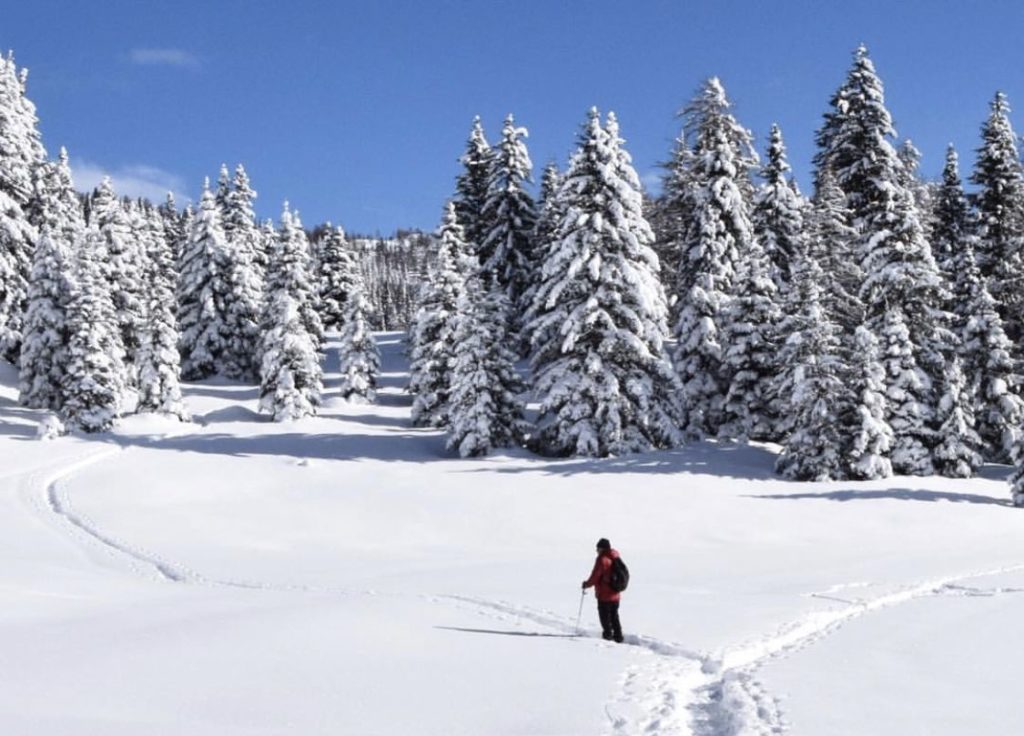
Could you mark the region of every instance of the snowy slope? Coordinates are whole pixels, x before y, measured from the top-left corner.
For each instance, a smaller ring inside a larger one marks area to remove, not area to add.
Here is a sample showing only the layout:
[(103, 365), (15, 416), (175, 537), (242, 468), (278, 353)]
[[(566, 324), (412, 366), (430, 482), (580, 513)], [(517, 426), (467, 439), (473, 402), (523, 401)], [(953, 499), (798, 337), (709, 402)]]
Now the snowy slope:
[[(194, 426), (133, 417), (111, 436), (34, 440), (39, 414), (18, 407), (9, 370), (0, 389), (0, 478), (0, 733), (54, 736), (97, 734), (742, 734), (947, 734), (1020, 732), (1024, 708), (1011, 707), (1020, 666), (1011, 646), (1024, 579), (1024, 517), (1007, 504), (1006, 468), (992, 467), (978, 480), (899, 478), (887, 482), (795, 484), (774, 477), (772, 449), (698, 444), (679, 451), (604, 460), (548, 460), (517, 451), (477, 461), (451, 458), (439, 433), (410, 428), (400, 335), (383, 333), (384, 390), (374, 407), (331, 402), (319, 418), (277, 425), (255, 414), (255, 389), (221, 380), (186, 388)], [(595, 540), (608, 536), (629, 563), (634, 577), (621, 609), (629, 646), (608, 645), (597, 636), (593, 598), (585, 599), (581, 636), (575, 636), (580, 582), (589, 572)], [(328, 389), (336, 379), (337, 356), (327, 361)]]

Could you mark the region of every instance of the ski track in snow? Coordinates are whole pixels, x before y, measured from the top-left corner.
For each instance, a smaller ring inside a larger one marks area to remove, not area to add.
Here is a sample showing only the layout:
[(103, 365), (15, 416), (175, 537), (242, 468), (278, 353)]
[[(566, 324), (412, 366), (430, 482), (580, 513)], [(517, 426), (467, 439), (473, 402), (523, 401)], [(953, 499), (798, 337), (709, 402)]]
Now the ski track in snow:
[[(700, 653), (676, 643), (641, 634), (626, 635), (625, 643), (639, 648), (638, 662), (626, 668), (617, 692), (605, 707), (611, 736), (776, 736), (787, 729), (776, 698), (767, 693), (754, 676), (761, 665), (797, 651), (824, 638), (859, 617), (919, 599), (941, 595), (982, 596), (1024, 593), (1023, 588), (977, 588), (960, 584), (967, 581), (1022, 571), (1024, 563), (1010, 566), (953, 575), (918, 583), (869, 599), (849, 600), (833, 594), (872, 585), (863, 581), (837, 585), (824, 592), (803, 595), (844, 605), (840, 608), (811, 612), (763, 637), (711, 653)], [(208, 579), (193, 570), (111, 536), (71, 505), (64, 483), (74, 472), (131, 450), (123, 446), (78, 457), (61, 469), (29, 471), (22, 489), (32, 505), (60, 520), (80, 540), (99, 548), (145, 577), (166, 582), (280, 592), (351, 594), (357, 592), (339, 588), (270, 584), (250, 581)], [(577, 628), (576, 621), (549, 611), (539, 611), (511, 603), (458, 595), (423, 595), (424, 601), (452, 605), (516, 625), (525, 620), (567, 635), (598, 640), (600, 647), (620, 646), (604, 642), (594, 627)]]

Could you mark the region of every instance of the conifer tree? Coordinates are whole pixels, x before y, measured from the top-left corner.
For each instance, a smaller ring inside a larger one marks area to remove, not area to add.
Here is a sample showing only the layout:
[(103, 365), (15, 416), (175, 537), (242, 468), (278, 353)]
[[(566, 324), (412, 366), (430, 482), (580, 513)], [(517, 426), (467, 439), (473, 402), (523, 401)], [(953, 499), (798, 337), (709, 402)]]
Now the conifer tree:
[[(846, 81), (832, 100), (833, 110), (819, 136), (819, 182), (831, 175), (842, 190), (856, 236), (854, 247), (864, 278), (858, 294), (865, 310), (865, 325), (881, 338), (889, 361), (888, 392), (899, 391), (893, 381), (912, 389), (906, 405), (891, 400), (889, 422), (895, 433), (893, 464), (896, 472), (930, 472), (930, 466), (917, 458), (917, 443), (927, 441), (937, 399), (932, 390), (944, 373), (953, 338), (946, 328), (943, 283), (922, 226), (912, 191), (906, 187), (909, 176), (892, 143), (896, 136), (885, 104), (883, 86), (864, 47), (859, 47)], [(905, 366), (893, 373), (897, 361)], [(898, 324), (890, 321), (895, 313)]]
[(511, 304), (513, 329), (518, 332), (519, 316), (524, 309), (523, 296), (528, 288), (534, 252), (533, 236), (536, 223), (535, 203), (525, 186), (532, 181), (532, 164), (524, 140), (528, 134), (525, 128), (516, 126), (511, 113), (505, 120), (502, 132), (502, 141), (492, 153), (487, 192), (482, 213), (484, 226), (478, 252), (481, 271), (485, 278), (485, 286), (495, 282), (504, 289)]
[(174, 269), (172, 252), (163, 227), (163, 219), (160, 213), (150, 208), (145, 213), (149, 230), (145, 263), (145, 276), (147, 287), (144, 298), (145, 320), (140, 337), (140, 345), (136, 356), (139, 386), (137, 411), (158, 413), (185, 421), (190, 419), (183, 401), (180, 386), (180, 356), (178, 350), (180, 336), (175, 315)]
[(463, 156), (459, 158), (464, 170), (457, 178), (456, 193), (454, 200), (457, 218), (464, 230), (464, 238), (475, 256), (483, 241), (488, 228), (484, 218), (484, 209), (486, 202), (493, 154), (485, 136), (479, 116), (475, 116)]
[(464, 276), (459, 264), (467, 248), (462, 227), (458, 221), (454, 203), (449, 202), (446, 207), (439, 235), (440, 242), (434, 271), (423, 290), (411, 331), (411, 357), (409, 392), (413, 394), (412, 421), (414, 426), (444, 427), (448, 424), (449, 402), (454, 357), (458, 302), (464, 287)]
[(340, 330), (344, 324), (346, 305), (349, 296), (356, 289), (357, 281), (362, 282), (360, 270), (342, 227), (332, 227), (328, 222), (326, 232), (321, 240), (319, 278), (319, 299), (321, 319), (325, 330)]
[(185, 224), (185, 212), (178, 212), (173, 193), (168, 192), (164, 203), (160, 205), (159, 210), (163, 225), (165, 238), (167, 242), (172, 266), (175, 270), (188, 235), (188, 229)]
[(374, 401), (380, 370), (380, 355), (369, 325), (370, 304), (365, 294), (361, 275), (355, 270), (345, 301), (339, 345), (340, 373), (340, 396), (350, 402), (363, 403)]
[(293, 420), (314, 414), (321, 401), (322, 387), (322, 373), (317, 336), (310, 332), (306, 318), (311, 290), (309, 283), (309, 248), (304, 234), (285, 202), (277, 248), (271, 260), (267, 281), (267, 297), (264, 308), (260, 400), (260, 410), (269, 412), (275, 421)]
[(827, 171), (820, 174), (818, 189), (808, 213), (808, 247), (812, 255), (821, 267), (823, 277), (826, 281), (822, 294), (822, 305), (845, 336), (852, 339), (856, 327), (863, 324), (865, 309), (859, 295), (864, 275), (854, 250), (858, 231), (850, 225), (852, 215), (846, 204), (845, 195), (836, 183), (833, 175)]
[(675, 329), (677, 341), (675, 364), (682, 380), (684, 402), (688, 418), (687, 433), (695, 437), (716, 433), (721, 422), (729, 375), (723, 364), (722, 325), (723, 313), (733, 289), (737, 262), (748, 253), (754, 239), (749, 210), (753, 189), (748, 171), (757, 161), (749, 133), (735, 121), (721, 83), (713, 77), (704, 86), (696, 99), (686, 108), (686, 128), (682, 141), (693, 139), (691, 156), (676, 159), (691, 162), (691, 170), (677, 177), (687, 182), (686, 202), (678, 208), (691, 216), (677, 240), (680, 262), (676, 291), (679, 314)]
[(889, 409), (888, 421), (893, 431), (893, 445), (891, 457), (894, 472), (905, 475), (927, 475), (933, 472), (929, 449), (934, 439), (929, 428), (931, 417), (928, 399), (932, 386), (929, 378), (917, 364), (914, 347), (902, 310), (894, 306), (885, 313), (881, 339), (886, 377), (885, 381), (887, 402)]
[(34, 250), (19, 363), (20, 402), (31, 408), (60, 409), (67, 345), (66, 310), (71, 291), (72, 247), (80, 241), (84, 224), (78, 198), (73, 188), (66, 150), (62, 149), (58, 162), (41, 166), (36, 182), (36, 199), (38, 203), (41, 233)]
[(962, 353), (964, 374), (968, 388), (975, 393), (975, 408), (976, 429), (982, 441), (983, 454), (990, 460), (1001, 462), (1015, 461), (1014, 453), (1018, 451), (1024, 422), (1024, 401), (1020, 398), (1021, 378), (1011, 354), (1012, 345), (1006, 333), (994, 299), (988, 290), (986, 282), (973, 258), (973, 251), (968, 243), (964, 251), (965, 285), (969, 295), (964, 314)]
[(982, 128), (982, 146), (978, 149), (975, 169), (971, 179), (978, 187), (975, 199), (979, 221), (979, 239), (976, 256), (982, 274), (987, 280), (1004, 322), (1007, 334), (1016, 345), (1024, 334), (1024, 294), (1016, 285), (1024, 266), (1024, 173), (1017, 143), (1018, 139), (1009, 119), (1010, 107), (1005, 94), (998, 92), (991, 104), (991, 113)]
[(892, 475), (892, 465), (889, 458), (894, 442), (894, 432), (888, 421), (888, 400), (886, 396), (885, 368), (882, 364), (878, 340), (872, 332), (862, 325), (855, 329), (852, 350), (839, 351), (840, 360), (849, 360), (847, 385), (852, 389), (849, 405), (843, 409), (852, 416), (839, 418), (840, 433), (845, 435), (847, 427), (852, 430), (849, 441), (844, 445), (843, 452), (847, 477), (859, 480), (886, 478)]
[[(973, 250), (976, 239), (970, 209), (959, 174), (958, 154), (951, 143), (947, 150), (941, 185), (937, 190), (934, 205), (934, 223), (931, 239), (933, 254), (947, 283), (951, 286), (950, 291), (955, 295), (966, 296), (966, 291), (961, 291), (956, 285), (962, 282), (962, 276), (965, 265), (963, 251), (970, 239)], [(950, 303), (949, 308), (955, 308), (956, 304)]]
[(66, 310), (71, 288), (68, 278), (71, 268), (71, 251), (61, 232), (44, 223), (40, 237), (35, 246), (19, 362), (20, 402), (30, 408), (59, 409), (62, 400), (61, 389), (66, 360), (67, 340)]
[(959, 356), (954, 355), (948, 366), (938, 405), (938, 441), (932, 452), (933, 462), (937, 473), (946, 477), (965, 478), (973, 476), (983, 463), (980, 438), (975, 430), (974, 397), (967, 384), (963, 373)]
[[(774, 391), (781, 368), (778, 363), (779, 336), (778, 331), (782, 315), (779, 304), (778, 288), (773, 280), (770, 261), (756, 240), (751, 240), (744, 258), (739, 265), (734, 286), (735, 294), (722, 313), (723, 362), (731, 375), (723, 406), (723, 420), (718, 433), (722, 437), (746, 440), (773, 440), (777, 438), (778, 419), (783, 409)], [(787, 270), (791, 260), (786, 257)]]
[(561, 176), (555, 163), (551, 162), (546, 166), (542, 175), (540, 194), (537, 210), (538, 214), (533, 235), (534, 255), (531, 267), (529, 285), (521, 300), (524, 307), (520, 329), (521, 341), (527, 352), (532, 352), (534, 345), (539, 342), (546, 342), (546, 338), (535, 336), (532, 331), (535, 322), (534, 308), (536, 293), (544, 278), (544, 265), (548, 260), (549, 250), (557, 245), (556, 235), (557, 229), (565, 213), (561, 211), (560, 202), (557, 193), (561, 183)]
[(623, 152), (614, 118), (608, 131), (601, 127), (598, 112), (592, 109), (558, 194), (566, 214), (556, 233), (558, 244), (549, 250), (542, 283), (535, 298), (533, 334), (550, 338), (538, 346), (533, 358), (535, 390), (541, 401), (537, 429), (537, 448), (545, 454), (603, 456), (675, 446), (680, 442), (679, 384), (664, 347), (667, 312), (665, 296), (658, 278), (658, 262), (651, 245), (654, 236), (643, 215), (639, 180)]
[(447, 445), (448, 449), (458, 451), (461, 457), (486, 455), (491, 449), (520, 445), (525, 437), (526, 426), (523, 417), (523, 403), (520, 397), (525, 388), (515, 369), (516, 356), (512, 350), (508, 338), (508, 297), (496, 284), (486, 290), (478, 275), (470, 278), (459, 300), (450, 406), (450, 416)]
[(208, 377), (216, 373), (224, 346), (224, 296), (226, 288), (222, 266), (227, 260), (225, 253), (227, 246), (218, 208), (207, 181), (201, 198), (199, 211), (194, 217), (186, 244), (181, 254), (180, 274), (177, 294), (182, 376), (187, 380), (196, 380)]
[(842, 382), (842, 365), (837, 356), (839, 331), (822, 305), (822, 272), (815, 259), (805, 256), (797, 259), (789, 298), (799, 308), (789, 308), (781, 326), (781, 333), (787, 336), (780, 351), (782, 365), (786, 366), (781, 382), (781, 391), (791, 416), (789, 430), (776, 463), (776, 471), (790, 480), (817, 481), (841, 478), (845, 472), (843, 456), (843, 439), (838, 430), (835, 407), (845, 404), (845, 388)]
[(260, 321), (263, 293), (263, 275), (257, 262), (261, 236), (256, 226), (252, 203), (256, 196), (243, 166), (239, 163), (235, 172), (233, 188), (228, 192), (224, 206), (227, 247), (224, 251), (225, 261), (221, 267), (225, 283), (224, 323), (225, 341), (220, 361), (222, 371), (227, 377), (254, 380), (259, 374)]
[(225, 237), (230, 240), (232, 227), (234, 223), (229, 221), (229, 201), (231, 193), (231, 181), (228, 168), (226, 163), (222, 163), (219, 172), (217, 186), (215, 193), (215, 202), (221, 218), (222, 226), (225, 232)]
[(312, 281), (313, 273), (312, 255), (309, 241), (299, 215), (298, 211), (289, 211), (287, 201), (281, 218), (278, 236), (278, 241), (289, 241), (287, 245), (281, 246), (285, 251), (305, 254), (303, 260), (303, 278), (298, 280), (298, 270), (292, 288), (296, 289), (296, 296), (305, 332), (313, 339), (317, 352), (322, 352), (325, 340), (323, 324), (320, 318), (318, 308), (318, 292)]
[(806, 250), (804, 215), (806, 204), (792, 180), (786, 177), (790, 169), (781, 132), (777, 124), (772, 125), (766, 162), (761, 171), (764, 184), (759, 188), (752, 213), (752, 218), (755, 234), (773, 267), (772, 276), (779, 290), (786, 290), (791, 279), (791, 261)]
[(74, 282), (67, 308), (68, 346), (62, 393), (61, 410), (65, 423), (90, 433), (109, 430), (119, 415), (125, 390), (124, 353), (116, 314), (110, 292), (110, 283), (100, 266), (100, 259), (106, 256), (107, 238), (92, 224), (82, 235), (75, 248)]
[(37, 170), (45, 160), (45, 151), (42, 146), (34, 106), (25, 94), (25, 72), (19, 72), (12, 56), (0, 59), (0, 353), (8, 361), (15, 362), (19, 357), (33, 247), (39, 231), (30, 218), (33, 183), (38, 175)]
[(125, 353), (125, 362), (134, 363), (136, 351), (139, 345), (139, 334), (143, 321), (142, 293), (144, 285), (142, 269), (142, 253), (136, 234), (133, 230), (130, 214), (115, 194), (109, 177), (106, 177), (96, 191), (93, 198), (91, 222), (95, 223), (105, 241), (105, 256), (101, 267), (110, 287), (110, 292)]

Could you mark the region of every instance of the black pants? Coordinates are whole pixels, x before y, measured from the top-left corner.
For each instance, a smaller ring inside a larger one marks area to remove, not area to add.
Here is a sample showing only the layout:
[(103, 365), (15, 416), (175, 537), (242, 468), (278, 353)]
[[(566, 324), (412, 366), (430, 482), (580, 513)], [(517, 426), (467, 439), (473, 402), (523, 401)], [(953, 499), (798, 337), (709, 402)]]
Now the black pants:
[(598, 601), (598, 611), (604, 639), (609, 640), (613, 639), (617, 642), (622, 642), (623, 638), (621, 626), (619, 618), (619, 601), (607, 602)]

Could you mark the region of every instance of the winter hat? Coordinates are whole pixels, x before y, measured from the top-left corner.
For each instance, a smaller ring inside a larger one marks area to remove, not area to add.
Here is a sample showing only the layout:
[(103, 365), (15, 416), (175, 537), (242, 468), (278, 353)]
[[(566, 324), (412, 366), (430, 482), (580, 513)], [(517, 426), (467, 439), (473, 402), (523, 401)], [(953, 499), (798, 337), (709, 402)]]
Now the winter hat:
[(611, 549), (611, 545), (608, 539), (602, 538), (598, 540), (596, 547), (600, 549), (609, 550)]

